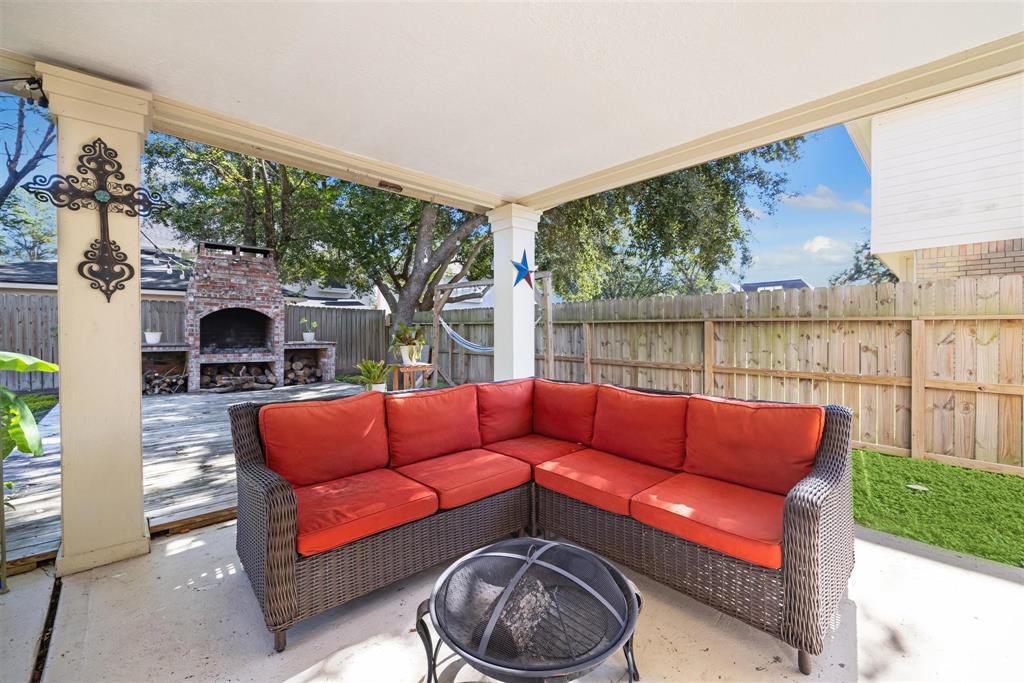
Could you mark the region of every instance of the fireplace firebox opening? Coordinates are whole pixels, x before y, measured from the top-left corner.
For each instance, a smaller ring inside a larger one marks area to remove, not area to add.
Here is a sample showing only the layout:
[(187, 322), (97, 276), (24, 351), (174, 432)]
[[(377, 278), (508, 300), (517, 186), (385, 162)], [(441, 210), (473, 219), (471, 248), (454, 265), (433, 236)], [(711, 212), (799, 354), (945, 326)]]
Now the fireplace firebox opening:
[(246, 308), (225, 308), (208, 314), (200, 319), (200, 349), (203, 354), (222, 353), (257, 352), (270, 351), (270, 342), (273, 332), (273, 320), (265, 314)]

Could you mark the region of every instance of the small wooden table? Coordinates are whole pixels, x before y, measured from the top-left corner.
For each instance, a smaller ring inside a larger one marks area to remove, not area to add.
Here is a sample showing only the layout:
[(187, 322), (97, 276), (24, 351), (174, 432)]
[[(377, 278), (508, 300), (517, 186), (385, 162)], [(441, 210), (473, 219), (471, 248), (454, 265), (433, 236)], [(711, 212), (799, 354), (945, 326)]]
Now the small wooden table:
[[(431, 363), (417, 363), (406, 365), (394, 365), (392, 390), (407, 389), (411, 389), (416, 388), (417, 381), (421, 377), (425, 386), (427, 381), (434, 371), (434, 365)], [(399, 386), (401, 377), (401, 387)]]

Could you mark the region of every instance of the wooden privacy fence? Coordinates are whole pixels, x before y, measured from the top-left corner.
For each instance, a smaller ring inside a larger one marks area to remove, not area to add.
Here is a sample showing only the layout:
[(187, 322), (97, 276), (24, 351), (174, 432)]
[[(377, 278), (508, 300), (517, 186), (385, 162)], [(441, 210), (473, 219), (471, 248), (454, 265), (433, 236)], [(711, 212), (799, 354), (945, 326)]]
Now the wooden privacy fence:
[(387, 346), (386, 315), (384, 311), (367, 309), (354, 309), (291, 305), (286, 307), (285, 335), (288, 340), (302, 339), (300, 320), (304, 318), (318, 323), (316, 331), (317, 339), (336, 342), (336, 370), (341, 375), (357, 374), (352, 365), (364, 359), (382, 360), (386, 358)]
[[(318, 321), (317, 339), (337, 342), (336, 366), (340, 374), (351, 374), (353, 364), (365, 358), (385, 359), (387, 340), (384, 311), (375, 310), (286, 305), (285, 334), (287, 340), (301, 340), (301, 330), (299, 322), (302, 318)], [(33, 355), (52, 362), (59, 362), (57, 351), (57, 299), (51, 295), (0, 294), (0, 349)], [(184, 302), (143, 300), (141, 314), (141, 330), (151, 329), (163, 332), (162, 342), (186, 342), (184, 334)], [(19, 392), (57, 390), (59, 376), (55, 373), (24, 373), (0, 372), (0, 384)]]
[[(704, 393), (750, 399), (843, 404), (854, 410), (854, 438), (858, 447), (1023, 475), (1024, 411), (1024, 275), (1011, 275), (923, 282), (558, 304), (554, 308), (554, 378)], [(457, 383), (492, 379), (491, 356), (454, 348), (445, 334), (436, 358)], [(445, 318), (461, 336), (484, 345), (493, 345), (491, 309), (445, 311)], [(543, 330), (537, 328), (538, 376), (542, 376)]]
[[(57, 316), (56, 297), (51, 295), (0, 294), (0, 350), (32, 355), (47, 361), (57, 361)], [(16, 391), (48, 391), (57, 389), (57, 374), (36, 372), (26, 373), (0, 372), (0, 385)]]

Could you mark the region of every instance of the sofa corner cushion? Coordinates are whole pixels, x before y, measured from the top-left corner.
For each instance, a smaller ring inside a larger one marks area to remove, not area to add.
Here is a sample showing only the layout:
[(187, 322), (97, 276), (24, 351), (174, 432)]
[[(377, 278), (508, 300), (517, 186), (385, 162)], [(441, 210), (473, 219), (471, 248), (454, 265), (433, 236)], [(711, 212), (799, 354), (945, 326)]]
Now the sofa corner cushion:
[(593, 448), (656, 466), (674, 470), (681, 470), (684, 460), (686, 413), (688, 397), (679, 395), (659, 395), (624, 389), (608, 385), (601, 385), (598, 389), (592, 443)]
[(480, 435), (483, 443), (497, 442), (523, 436), (532, 432), (533, 408), (533, 378), (518, 380), (477, 384)]
[(583, 384), (556, 382), (538, 379), (534, 383), (533, 431), (543, 435), (567, 441), (591, 445), (598, 386), (594, 384)]
[(477, 385), (469, 384), (456, 387), (437, 390), (388, 395), (386, 400), (387, 424), (392, 466), (398, 467), (445, 454), (480, 447), (481, 441), (478, 423)]
[(697, 475), (682, 473), (652, 486), (633, 497), (630, 507), (633, 518), (647, 525), (738, 559), (772, 569), (781, 568), (784, 496)]
[(482, 449), (471, 449), (421, 461), (398, 468), (399, 473), (428, 487), (437, 493), (440, 509), (452, 509), (506, 491), (529, 482), (532, 473), (529, 464), (510, 457)]
[(628, 516), (630, 500), (636, 494), (672, 476), (672, 472), (593, 449), (584, 449), (538, 465), (534, 472), (536, 484), (606, 511)]
[(686, 450), (683, 471), (784, 495), (799, 481), (809, 474), (813, 466), (824, 428), (824, 410), (821, 406), (749, 402), (701, 396), (693, 396), (688, 403)]
[(488, 450), (516, 458), (534, 466), (585, 448), (580, 444), (561, 440), (537, 434), (528, 434), (524, 436), (492, 443), (485, 443), (483, 447)]
[(383, 468), (309, 486), (295, 488), (297, 507), (297, 529), (296, 548), (300, 555), (309, 556), (330, 550), (366, 537), (431, 515), (438, 510), (438, 498), (432, 490), (390, 469)]
[(388, 462), (388, 445), (383, 395), (376, 391), (330, 401), (292, 402), (263, 405), (259, 412), (259, 428), (267, 466), (279, 474), (295, 487), (324, 482), (386, 466)]

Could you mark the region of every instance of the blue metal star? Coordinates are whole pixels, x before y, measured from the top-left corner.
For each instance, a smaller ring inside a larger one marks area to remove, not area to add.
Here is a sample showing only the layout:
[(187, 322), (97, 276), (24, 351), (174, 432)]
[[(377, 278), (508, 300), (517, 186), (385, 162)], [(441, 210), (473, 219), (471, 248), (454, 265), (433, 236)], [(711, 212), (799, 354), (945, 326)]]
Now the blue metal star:
[(533, 289), (531, 271), (529, 265), (526, 251), (524, 250), (521, 262), (513, 260), (511, 261), (517, 272), (516, 278), (513, 286), (517, 285), (522, 281), (524, 281)]

